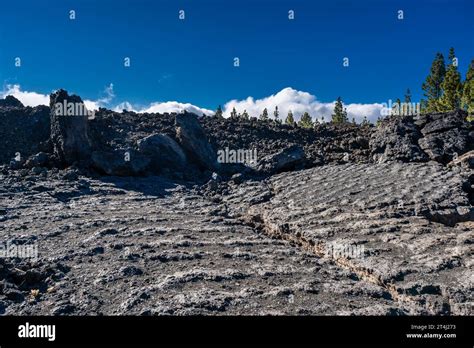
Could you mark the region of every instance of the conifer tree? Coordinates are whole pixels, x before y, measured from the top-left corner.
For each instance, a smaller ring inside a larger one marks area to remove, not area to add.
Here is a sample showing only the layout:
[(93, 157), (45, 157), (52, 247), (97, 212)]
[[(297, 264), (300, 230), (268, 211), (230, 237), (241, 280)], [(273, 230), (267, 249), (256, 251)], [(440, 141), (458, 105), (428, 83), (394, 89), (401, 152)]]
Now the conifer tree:
[(335, 123), (344, 123), (348, 121), (347, 118), (347, 112), (343, 107), (343, 105), (341, 97), (338, 97), (335, 104), (334, 111), (332, 115), (332, 122)]
[(242, 119), (248, 120), (250, 118), (249, 115), (246, 110), (244, 110), (241, 117), (242, 117)]
[(404, 101), (406, 103), (411, 103), (411, 92), (409, 88), (408, 87), (405, 94)]
[(281, 121), (279, 119), (279, 113), (278, 106), (275, 106), (275, 109), (273, 113), (275, 118), (275, 121), (277, 122)]
[(393, 106), (391, 111), (391, 115), (400, 116), (401, 114), (401, 100), (398, 98), (397, 98)]
[(343, 123), (347, 123), (348, 121), (348, 119), (347, 108), (344, 108), (342, 121)]
[(462, 108), (466, 110), (471, 114), (474, 114), (474, 59), (473, 59), (470, 64), (468, 69), (464, 83), (463, 89), (462, 104)]
[(295, 121), (294, 120), (293, 114), (291, 110), (289, 110), (287, 116), (285, 120), (285, 124), (292, 125), (294, 125)]
[(222, 105), (219, 105), (215, 113), (215, 117), (219, 118), (223, 118), (223, 112), (221, 106)]
[(233, 117), (233, 119), (237, 118), (237, 112), (235, 108), (236, 107), (234, 107), (230, 115), (232, 119)]
[(302, 116), (299, 123), (299, 126), (303, 128), (312, 128), (313, 126), (313, 122), (311, 117), (308, 112), (305, 112)]
[(439, 100), (441, 98), (443, 90), (442, 89), (442, 84), (445, 77), (446, 72), (444, 58), (442, 54), (438, 52), (434, 60), (431, 65), (430, 72), (422, 86), (424, 94), (427, 98), (427, 100), (423, 102), (423, 112), (436, 112), (440, 109)]
[(449, 55), (449, 64), (446, 72), (445, 77), (441, 85), (443, 93), (439, 101), (439, 111), (451, 111), (460, 108), (461, 104), (462, 91), (462, 87), (461, 76), (458, 70), (456, 56), (455, 58), (454, 48), (451, 48)]
[(367, 118), (367, 116), (364, 116), (363, 120), (361, 124), (363, 126), (369, 126), (370, 123), (369, 122)]
[(260, 119), (263, 120), (267, 120), (268, 118), (268, 112), (267, 108), (264, 108), (264, 109), (261, 115), (260, 114)]

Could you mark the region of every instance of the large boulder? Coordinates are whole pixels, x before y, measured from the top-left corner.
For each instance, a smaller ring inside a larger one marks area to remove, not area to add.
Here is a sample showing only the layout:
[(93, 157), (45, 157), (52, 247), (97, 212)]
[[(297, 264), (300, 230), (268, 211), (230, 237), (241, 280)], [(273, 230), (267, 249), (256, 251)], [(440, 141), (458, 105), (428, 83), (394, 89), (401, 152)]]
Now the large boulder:
[(427, 157), (418, 144), (418, 140), (422, 135), (414, 123), (412, 117), (390, 116), (382, 121), (375, 131), (371, 136), (369, 144), (373, 160), (380, 163), (392, 161), (412, 162), (427, 161)]
[(176, 115), (175, 121), (177, 138), (183, 148), (188, 156), (188, 158), (198, 165), (201, 168), (216, 171), (219, 166), (217, 160), (217, 153), (209, 142), (203, 129), (199, 123), (196, 115), (187, 112)]
[(176, 141), (167, 135), (163, 134), (153, 134), (137, 141), (137, 144), (139, 152), (151, 160), (150, 169), (154, 172), (160, 172), (164, 169), (183, 169), (187, 162), (186, 155)]
[(130, 150), (128, 151), (93, 151), (91, 157), (93, 167), (100, 172), (108, 175), (119, 176), (135, 176), (144, 174), (150, 163), (150, 159), (145, 157), (142, 155)]
[(458, 110), (448, 113), (430, 114), (421, 116), (416, 123), (421, 128), (421, 132), (423, 136), (418, 142), (421, 148), (426, 152), (430, 159), (446, 164), (458, 156), (471, 150), (474, 149), (474, 135), (470, 123), (466, 121), (467, 113), (462, 110)]
[(256, 167), (256, 171), (261, 173), (268, 174), (273, 174), (289, 170), (296, 169), (303, 167), (306, 161), (304, 150), (299, 146), (295, 145), (281, 150), (276, 153), (266, 156), (260, 159)]
[(79, 96), (73, 95), (69, 96), (65, 90), (59, 90), (50, 95), (51, 125), (51, 137), (54, 154), (63, 165), (69, 165), (75, 162), (89, 159), (91, 154), (91, 146), (88, 134), (88, 115), (84, 112), (85, 108), (83, 101)]

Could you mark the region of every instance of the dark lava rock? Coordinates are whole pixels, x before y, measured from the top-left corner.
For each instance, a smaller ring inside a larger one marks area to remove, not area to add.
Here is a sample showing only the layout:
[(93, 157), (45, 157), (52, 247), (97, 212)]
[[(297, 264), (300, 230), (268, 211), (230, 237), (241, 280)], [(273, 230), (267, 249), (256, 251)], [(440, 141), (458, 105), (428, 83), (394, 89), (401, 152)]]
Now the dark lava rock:
[(188, 113), (185, 113), (176, 115), (176, 132), (178, 140), (186, 152), (189, 158), (204, 169), (217, 170), (218, 166), (217, 159), (217, 153), (212, 147), (208, 140), (205, 132), (199, 123), (196, 115)]
[(299, 166), (301, 168), (304, 164), (306, 159), (305, 154), (302, 148), (298, 146), (292, 146), (282, 150), (274, 154), (266, 156), (258, 161), (256, 170), (259, 172), (269, 174), (277, 173), (288, 170), (295, 169)]
[(18, 290), (13, 288), (9, 288), (4, 291), (4, 292), (5, 297), (9, 300), (10, 300), (14, 302), (21, 302), (25, 300), (24, 296), (21, 291)]
[(421, 131), (423, 138), (419, 139), (419, 145), (428, 155), (430, 159), (446, 164), (458, 156), (463, 154), (470, 150), (474, 149), (474, 138), (472, 134), (472, 125), (466, 120), (467, 114), (464, 110), (459, 110), (448, 113), (431, 114), (421, 116), (417, 123), (421, 127)]
[(116, 152), (94, 151), (91, 157), (93, 167), (105, 174), (117, 176), (129, 176), (142, 175), (146, 170), (149, 165), (151, 160), (138, 153), (129, 150), (129, 159), (125, 152), (114, 151)]
[(66, 173), (63, 174), (62, 178), (67, 181), (76, 181), (79, 177), (78, 172), (75, 170), (67, 170)]
[(373, 160), (380, 163), (397, 160), (405, 162), (410, 162), (427, 161), (427, 157), (418, 144), (418, 140), (422, 135), (414, 123), (412, 117), (407, 117), (391, 116), (383, 120), (372, 135), (369, 143)]
[(0, 99), (0, 107), (12, 107), (23, 108), (24, 106), (18, 99), (11, 95), (9, 95), (4, 98), (6, 99)]
[(49, 155), (43, 152), (40, 152), (32, 156), (26, 161), (25, 166), (28, 168), (38, 167), (42, 167), (46, 166), (49, 162)]
[(143, 274), (143, 272), (140, 268), (133, 266), (125, 266), (120, 269), (120, 273), (125, 276), (130, 276), (139, 275)]
[(142, 139), (137, 142), (139, 154), (140, 153), (148, 157), (151, 161), (150, 168), (155, 172), (159, 172), (165, 168), (170, 168), (183, 169), (187, 161), (185, 153), (183, 151), (176, 141), (167, 135), (163, 134), (153, 134)]
[(46, 151), (45, 144), (48, 140), (50, 136), (50, 122), (49, 107), (43, 106), (39, 106), (34, 108), (28, 107), (10, 107), (0, 106), (0, 163), (8, 164), (14, 158), (19, 159), (17, 166), (25, 161), (28, 157), (41, 151)]
[(73, 304), (69, 303), (63, 303), (65, 304), (61, 304), (53, 308), (51, 312), (52, 315), (64, 315), (73, 313), (76, 309), (76, 308)]
[(88, 134), (88, 119), (87, 115), (65, 115), (57, 114), (56, 109), (57, 104), (69, 105), (70, 102), (76, 106), (83, 103), (82, 99), (78, 96), (74, 95), (69, 96), (65, 90), (60, 90), (50, 95), (51, 123), (51, 138), (54, 149), (54, 153), (62, 164), (69, 165), (77, 161), (88, 160), (91, 154), (91, 146)]

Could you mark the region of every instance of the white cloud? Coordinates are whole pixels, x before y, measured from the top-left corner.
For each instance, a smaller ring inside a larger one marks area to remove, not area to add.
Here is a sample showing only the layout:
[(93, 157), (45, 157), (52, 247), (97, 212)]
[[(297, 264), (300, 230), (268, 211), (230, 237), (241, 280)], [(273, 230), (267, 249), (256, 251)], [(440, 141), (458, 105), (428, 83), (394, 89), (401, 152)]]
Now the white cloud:
[[(304, 112), (308, 112), (314, 119), (324, 117), (326, 121), (329, 121), (334, 107), (334, 102), (325, 103), (318, 101), (314, 95), (288, 87), (275, 94), (268, 97), (256, 100), (252, 97), (242, 100), (232, 100), (226, 103), (224, 107), (224, 115), (229, 117), (233, 107), (240, 113), (246, 110), (252, 116), (257, 117), (262, 112), (264, 108), (268, 108), (269, 116), (273, 118), (273, 111), (278, 105), (281, 120), (285, 118), (289, 110), (291, 109), (297, 121)], [(104, 96), (96, 100), (84, 100), (86, 107), (90, 110), (96, 110), (100, 107), (107, 107), (117, 112), (121, 112), (124, 109), (141, 113), (170, 113), (174, 112), (178, 113), (184, 110), (194, 113), (200, 116), (203, 114), (209, 115), (213, 115), (215, 111), (207, 109), (188, 103), (181, 103), (177, 101), (158, 102), (154, 102), (146, 106), (135, 106), (126, 101), (120, 103), (113, 106), (111, 104), (115, 97), (114, 86), (112, 83), (103, 91)], [(49, 105), (49, 95), (26, 91), (22, 91), (20, 85), (7, 85), (0, 93), (0, 97), (3, 98), (8, 95), (12, 95), (18, 99), (26, 106)], [(361, 122), (365, 115), (372, 123), (378, 118), (383, 107), (382, 103), (362, 104), (357, 103), (344, 105), (347, 109), (349, 120), (355, 118), (357, 122)]]
[(4, 98), (9, 95), (13, 96), (20, 101), (24, 105), (33, 107), (39, 105), (49, 105), (49, 95), (40, 94), (35, 92), (22, 91), (20, 85), (16, 84), (14, 85), (8, 85), (4, 86), (3, 91), (0, 91), (0, 98)]
[(113, 108), (113, 111), (117, 112), (121, 112), (124, 110), (137, 112), (138, 110), (135, 109), (131, 104), (132, 103), (126, 102), (122, 102)]
[(170, 101), (166, 102), (159, 102), (150, 104), (149, 106), (137, 112), (158, 113), (163, 113), (167, 112), (170, 113), (174, 112), (178, 113), (184, 110), (194, 113), (200, 116), (203, 114), (210, 115), (214, 114), (214, 111), (198, 107), (189, 103), (182, 103), (175, 101)]
[[(115, 106), (110, 105), (115, 97), (114, 88), (113, 90), (114, 85), (111, 83), (103, 92), (104, 96), (96, 100), (83, 100), (88, 110), (97, 110), (101, 107), (108, 107), (117, 112), (121, 112), (123, 109), (140, 113), (163, 113), (167, 112), (170, 113), (174, 112), (178, 113), (184, 110), (194, 113), (200, 116), (203, 114), (210, 115), (214, 114), (214, 111), (199, 107), (189, 103), (181, 103), (176, 101), (160, 102), (155, 102), (143, 107), (135, 107), (130, 103), (126, 101), (120, 103)], [(2, 91), (0, 91), (0, 98), (4, 98), (9, 95), (12, 95), (19, 100), (26, 106), (49, 105), (49, 95), (26, 91), (22, 91), (20, 85), (6, 85)]]
[[(235, 107), (237, 111), (241, 113), (246, 109), (250, 116), (257, 117), (261, 114), (264, 108), (267, 108), (270, 117), (273, 117), (274, 106), (278, 106), (281, 120), (285, 118), (290, 109), (293, 113), (297, 121), (304, 112), (308, 112), (314, 119), (324, 117), (325, 121), (329, 121), (334, 108), (334, 102), (326, 103), (321, 102), (312, 94), (288, 87), (275, 94), (268, 97), (256, 100), (252, 97), (242, 100), (232, 100), (225, 104), (224, 109), (224, 116), (230, 116), (230, 111)], [(346, 104), (349, 120), (354, 117), (359, 123), (365, 115), (369, 120), (374, 121), (380, 116), (380, 110), (384, 107), (379, 103), (372, 104)]]

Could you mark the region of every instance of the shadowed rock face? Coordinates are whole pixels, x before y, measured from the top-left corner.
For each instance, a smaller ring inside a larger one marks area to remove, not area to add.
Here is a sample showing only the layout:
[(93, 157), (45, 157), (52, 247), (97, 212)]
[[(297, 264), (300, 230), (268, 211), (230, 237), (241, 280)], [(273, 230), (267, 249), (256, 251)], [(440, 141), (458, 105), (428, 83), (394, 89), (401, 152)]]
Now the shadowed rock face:
[(445, 164), (449, 162), (455, 157), (468, 151), (474, 149), (474, 132), (473, 128), (466, 120), (466, 114), (460, 110), (452, 113), (442, 114), (424, 115), (418, 119), (416, 123), (420, 127), (423, 138), (419, 140), (419, 145), (428, 155), (430, 159), (440, 162)]
[(204, 169), (217, 170), (218, 166), (217, 159), (217, 154), (208, 141), (205, 133), (199, 123), (196, 115), (187, 113), (176, 115), (176, 132), (178, 140), (191, 159)]
[(6, 108), (8, 107), (23, 108), (24, 106), (20, 101), (13, 96), (9, 95), (10, 96), (6, 96), (5, 99), (0, 99), (0, 107)]
[(162, 134), (154, 134), (137, 141), (138, 149), (143, 155), (148, 156), (151, 160), (152, 169), (157, 172), (164, 168), (183, 170), (187, 162), (187, 159), (185, 154), (179, 145), (169, 136)]
[(8, 103), (10, 106), (0, 106), (0, 163), (10, 163), (16, 156), (18, 152), (21, 158), (20, 163), (24, 163), (28, 157), (42, 151), (48, 150), (47, 142), (50, 137), (50, 121), (49, 108), (45, 106), (39, 106), (34, 108), (19, 106), (12, 106), (10, 104), (19, 105), (16, 103)]
[[(78, 105), (83, 103), (82, 99), (75, 95), (69, 96), (67, 92), (62, 89), (50, 95), (51, 123), (51, 139), (54, 150), (54, 154), (60, 162), (66, 165), (70, 165), (79, 161), (90, 160), (91, 152), (90, 140), (88, 134), (88, 116), (74, 113), (73, 115), (68, 114), (68, 109), (71, 104), (74, 109)], [(62, 113), (58, 113), (56, 109), (56, 105), (65, 105)]]
[(375, 162), (382, 163), (397, 160), (405, 162), (428, 161), (428, 156), (422, 150), (418, 144), (418, 142), (422, 135), (419, 129), (413, 122), (412, 117), (404, 117), (392, 116), (385, 120), (371, 136), (370, 143), (372, 158)]

